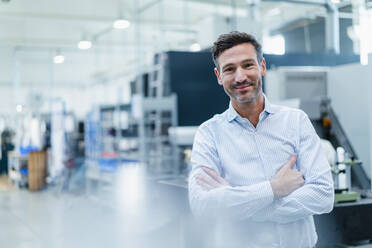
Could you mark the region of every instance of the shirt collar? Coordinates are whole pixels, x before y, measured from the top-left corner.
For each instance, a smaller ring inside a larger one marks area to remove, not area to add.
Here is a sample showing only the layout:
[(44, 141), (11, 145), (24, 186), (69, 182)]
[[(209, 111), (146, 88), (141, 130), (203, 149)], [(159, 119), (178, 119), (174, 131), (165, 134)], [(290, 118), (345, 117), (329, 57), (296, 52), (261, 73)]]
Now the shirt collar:
[[(237, 112), (232, 105), (231, 101), (230, 101), (228, 110), (227, 115), (229, 123), (230, 122), (234, 120), (236, 118), (240, 116)], [(274, 108), (273, 107), (267, 98), (265, 94), (263, 94), (264, 98), (264, 112), (267, 112), (269, 114), (274, 114), (275, 112)]]

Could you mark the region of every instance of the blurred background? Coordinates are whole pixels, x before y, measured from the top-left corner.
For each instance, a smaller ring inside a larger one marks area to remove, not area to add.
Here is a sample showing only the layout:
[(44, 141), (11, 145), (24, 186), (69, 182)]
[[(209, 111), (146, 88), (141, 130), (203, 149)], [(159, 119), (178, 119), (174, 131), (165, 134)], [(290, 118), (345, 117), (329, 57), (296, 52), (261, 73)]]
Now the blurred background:
[(112, 0), (106, 1), (0, 0), (0, 130), (1, 136), (0, 185), (0, 243), (6, 247), (212, 247), (213, 223), (201, 223), (193, 218), (188, 205), (187, 177), (191, 168), (189, 163), (194, 134), (200, 124), (228, 107), (229, 100), (215, 79), (210, 48), (219, 35), (235, 30), (254, 34), (262, 44), (268, 72), (263, 81), (263, 89), (271, 102), (303, 109), (307, 113), (320, 137), (331, 167), (336, 190), (335, 207), (332, 213), (315, 217), (319, 238), (318, 247), (372, 247), (371, 157), (372, 141), (372, 85), (372, 0)]

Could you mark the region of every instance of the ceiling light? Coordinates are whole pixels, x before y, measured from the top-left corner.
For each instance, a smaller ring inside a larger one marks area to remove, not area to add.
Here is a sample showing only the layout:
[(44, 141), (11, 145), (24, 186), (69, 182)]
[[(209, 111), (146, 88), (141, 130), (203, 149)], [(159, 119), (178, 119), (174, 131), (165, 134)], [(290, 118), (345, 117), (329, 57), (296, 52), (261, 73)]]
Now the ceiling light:
[(281, 14), (282, 12), (280, 8), (276, 7), (277, 8), (274, 8), (268, 11), (267, 14), (269, 16), (273, 16)]
[(117, 20), (113, 23), (113, 27), (116, 29), (125, 29), (129, 27), (130, 26), (130, 22), (127, 20), (123, 19), (119, 19)]
[(332, 3), (336, 4), (340, 3), (340, 0), (331, 0)]
[(201, 47), (199, 43), (193, 43), (190, 47), (190, 51), (195, 52), (202, 50), (201, 49)]
[(16, 106), (16, 110), (18, 113), (22, 112), (23, 106), (22, 108), (22, 104), (21, 106), (20, 104)]
[(92, 46), (92, 42), (88, 40), (81, 40), (80, 42), (79, 40), (78, 47), (79, 49), (86, 50), (91, 48)]
[(64, 62), (65, 59), (63, 55), (59, 54), (58, 54), (54, 56), (53, 61), (55, 64), (60, 64), (64, 63)]

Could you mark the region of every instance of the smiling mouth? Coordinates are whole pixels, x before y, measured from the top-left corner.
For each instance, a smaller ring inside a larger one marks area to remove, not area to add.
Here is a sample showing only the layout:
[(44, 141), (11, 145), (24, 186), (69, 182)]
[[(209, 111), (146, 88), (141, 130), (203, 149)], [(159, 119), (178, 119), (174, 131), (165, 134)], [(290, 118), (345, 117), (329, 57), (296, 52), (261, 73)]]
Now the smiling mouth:
[(235, 89), (241, 90), (254, 85), (252, 84), (254, 83), (250, 83), (246, 84), (234, 86)]

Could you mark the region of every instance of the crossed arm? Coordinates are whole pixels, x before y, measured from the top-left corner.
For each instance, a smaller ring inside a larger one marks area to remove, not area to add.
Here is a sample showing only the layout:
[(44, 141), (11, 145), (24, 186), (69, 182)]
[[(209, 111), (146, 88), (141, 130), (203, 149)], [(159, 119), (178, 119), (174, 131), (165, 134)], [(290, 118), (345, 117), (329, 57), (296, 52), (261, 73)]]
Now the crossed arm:
[[(216, 165), (196, 166), (190, 175), (189, 182), (189, 195), (191, 208), (196, 215), (216, 217), (219, 216), (227, 216), (238, 220), (249, 219), (253, 221), (273, 221), (279, 223), (287, 223), (299, 220), (315, 214), (320, 214), (332, 211), (334, 198), (333, 185), (330, 170), (328, 163), (325, 157), (322, 153), (319, 139), (313, 132), (303, 135), (298, 153), (298, 157), (292, 156), (289, 160), (277, 173), (274, 178), (260, 183), (247, 186), (232, 187), (219, 173)], [(292, 170), (297, 158), (298, 168), (306, 168), (301, 172)]]
[[(274, 179), (269, 181), (273, 192), (274, 198), (284, 197), (300, 187), (304, 184), (304, 177), (301, 172), (292, 170), (295, 164), (297, 159), (297, 155), (293, 154), (289, 160), (277, 173)], [(230, 186), (230, 184), (215, 171), (207, 167), (202, 167), (203, 172), (208, 176), (203, 176), (198, 173), (195, 177), (196, 182), (204, 189), (208, 191), (219, 187), (226, 186)]]

